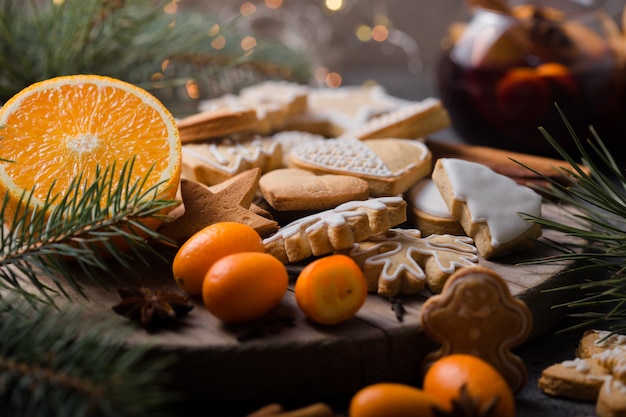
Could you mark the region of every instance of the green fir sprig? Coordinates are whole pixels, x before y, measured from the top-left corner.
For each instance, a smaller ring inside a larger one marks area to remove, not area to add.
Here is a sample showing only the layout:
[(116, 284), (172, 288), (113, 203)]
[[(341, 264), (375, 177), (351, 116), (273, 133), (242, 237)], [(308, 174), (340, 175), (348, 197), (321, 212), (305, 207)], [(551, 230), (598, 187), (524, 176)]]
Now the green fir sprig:
[[(133, 173), (134, 162), (132, 158), (119, 168), (115, 165), (98, 169), (93, 181), (78, 175), (62, 194), (55, 194), (53, 184), (45, 199), (31, 209), (27, 209), (33, 202), (32, 192), (22, 194), (14, 218), (8, 219), (8, 195), (0, 204), (0, 217), (8, 221), (8, 225), (0, 231), (0, 287), (20, 294), (33, 302), (43, 301), (51, 304), (59, 293), (69, 297), (68, 288), (85, 295), (77, 275), (106, 287), (116, 280), (112, 264), (118, 264), (132, 272), (135, 265), (147, 265), (155, 259), (164, 259), (148, 241), (164, 241), (163, 237), (143, 223), (148, 218), (162, 219), (162, 212), (179, 203), (175, 200), (162, 199), (163, 184), (145, 185), (151, 170), (138, 180)], [(46, 277), (48, 281), (44, 282), (40, 277)]]
[(573, 262), (567, 272), (583, 278), (574, 283), (549, 290), (554, 291), (573, 290), (580, 298), (557, 305), (552, 308), (568, 308), (575, 312), (567, 315), (579, 319), (573, 328), (601, 325), (617, 333), (626, 332), (626, 178), (608, 149), (596, 131), (590, 127), (593, 139), (582, 142), (561, 110), (557, 108), (580, 154), (580, 164), (542, 127), (540, 131), (570, 167), (560, 169), (566, 182), (548, 178), (533, 170), (550, 185), (544, 187), (536, 186), (537, 190), (559, 204), (563, 215), (561, 222), (539, 216), (524, 215), (529, 221), (541, 225), (544, 229), (557, 231), (570, 238), (566, 244), (546, 241), (552, 248), (558, 250), (558, 254), (529, 262), (538, 263)]
[[(306, 83), (310, 77), (311, 65), (307, 56), (286, 46), (283, 42), (254, 34), (239, 24), (240, 17), (224, 17), (217, 11), (200, 13), (188, 10), (179, 10), (172, 14), (163, 11), (169, 1), (157, 0), (66, 0), (62, 1), (14, 0), (0, 0), (0, 104), (28, 85), (54, 76), (87, 73), (112, 76), (146, 88), (159, 96), (172, 94), (170, 90), (193, 80), (204, 95), (225, 93), (239, 86), (270, 78), (289, 79)], [(247, 36), (255, 36), (257, 46), (247, 52), (242, 49), (241, 40)], [(221, 37), (226, 41), (214, 47), (213, 41)]]
[[(147, 185), (151, 169), (138, 179), (134, 173), (134, 158), (119, 167), (114, 165), (97, 169), (94, 180), (78, 175), (61, 194), (54, 193), (54, 183), (42, 201), (34, 201), (32, 192), (23, 192), (15, 216), (8, 217), (9, 200), (6, 194), (0, 205), (0, 216), (8, 223), (0, 233), (0, 416), (6, 411), (12, 416), (135, 416), (167, 414), (167, 405), (178, 399), (177, 393), (163, 391), (162, 384), (174, 357), (150, 355), (150, 343), (139, 345), (125, 344), (112, 317), (98, 317), (93, 311), (86, 315), (84, 305), (71, 302), (70, 289), (86, 297), (81, 285), (86, 278), (105, 288), (116, 282), (115, 266), (120, 264), (125, 271), (133, 271), (138, 263), (148, 264), (158, 259), (165, 260), (149, 241), (164, 241), (164, 237), (144, 225), (143, 221), (150, 218), (161, 219), (163, 211), (177, 205), (178, 201), (162, 199), (163, 184)], [(66, 295), (61, 304), (56, 297), (60, 294)], [(123, 240), (127, 248), (119, 246)]]
[(18, 417), (82, 417), (89, 416), (116, 417), (172, 415), (171, 405), (180, 399), (177, 393), (164, 388), (167, 378), (167, 370), (176, 358), (172, 354), (156, 358), (149, 354), (150, 345), (127, 345), (120, 342), (119, 331), (116, 338), (110, 337), (112, 324), (110, 318), (97, 317), (87, 320), (83, 311), (74, 304), (59, 310), (50, 306), (34, 309), (19, 301), (3, 299), (0, 304), (0, 414)]

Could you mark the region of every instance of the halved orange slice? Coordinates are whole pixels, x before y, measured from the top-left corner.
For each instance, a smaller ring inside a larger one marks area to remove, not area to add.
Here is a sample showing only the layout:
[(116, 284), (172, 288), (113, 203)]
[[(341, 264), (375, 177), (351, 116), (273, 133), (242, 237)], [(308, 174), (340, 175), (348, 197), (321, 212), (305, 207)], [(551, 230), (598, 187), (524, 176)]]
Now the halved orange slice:
[(112, 78), (93, 75), (74, 75), (54, 78), (33, 84), (12, 97), (0, 110), (0, 158), (12, 161), (0, 163), (0, 197), (9, 195), (4, 219), (6, 223), (16, 211), (23, 194), (33, 192), (32, 198), (28, 203), (31, 208), (45, 200), (50, 190), (63, 196), (72, 181), (79, 175), (86, 184), (96, 181), (97, 171), (114, 165), (120, 168), (134, 159), (130, 180), (134, 182), (147, 178), (144, 188), (157, 187), (158, 195), (170, 200), (175, 197), (180, 178), (181, 164), (181, 148), (180, 137), (173, 117), (163, 104), (145, 90), (131, 84)]

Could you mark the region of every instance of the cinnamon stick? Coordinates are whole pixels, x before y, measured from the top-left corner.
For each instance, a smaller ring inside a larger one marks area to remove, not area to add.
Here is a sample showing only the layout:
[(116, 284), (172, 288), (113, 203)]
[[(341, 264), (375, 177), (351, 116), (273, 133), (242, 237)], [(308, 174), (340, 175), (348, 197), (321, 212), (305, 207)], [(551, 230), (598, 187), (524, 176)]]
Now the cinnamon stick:
[(294, 410), (288, 411), (282, 411), (282, 407), (277, 404), (270, 404), (247, 416), (248, 417), (334, 417), (335, 415), (331, 408), (327, 404), (320, 402)]
[[(538, 175), (520, 164), (526, 165), (546, 177), (560, 183), (569, 182), (563, 175), (562, 169), (574, 169), (569, 163), (563, 160), (503, 150), (494, 148), (458, 143), (443, 142), (427, 139), (426, 144), (432, 153), (435, 160), (439, 158), (457, 158), (484, 164), (500, 174), (505, 175), (524, 185), (535, 183), (543, 184), (544, 180)], [(583, 171), (589, 174), (589, 168), (580, 166)]]

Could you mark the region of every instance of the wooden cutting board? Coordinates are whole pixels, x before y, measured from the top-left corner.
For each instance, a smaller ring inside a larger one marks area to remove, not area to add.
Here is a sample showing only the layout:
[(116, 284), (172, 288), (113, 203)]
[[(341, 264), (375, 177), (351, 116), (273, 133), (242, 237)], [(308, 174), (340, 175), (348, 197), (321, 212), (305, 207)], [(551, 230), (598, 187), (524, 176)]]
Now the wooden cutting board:
[[(173, 385), (178, 390), (184, 390), (191, 398), (206, 401), (273, 401), (296, 400), (349, 395), (364, 385), (381, 381), (415, 382), (419, 376), (420, 364), (424, 354), (436, 347), (424, 334), (420, 325), (420, 308), (428, 294), (400, 297), (406, 312), (401, 322), (392, 309), (390, 301), (377, 295), (369, 295), (364, 306), (353, 319), (335, 326), (318, 325), (307, 320), (298, 309), (291, 289), (276, 310), (260, 323), (237, 326), (225, 326), (209, 314), (199, 300), (194, 300), (195, 306), (191, 313), (174, 328), (151, 334), (139, 328), (113, 336), (133, 344), (149, 344), (157, 355), (172, 353), (178, 356), (173, 371)], [(561, 274), (568, 264), (518, 265), (520, 261), (546, 256), (550, 253), (544, 245), (536, 244), (532, 249), (519, 256), (499, 259), (495, 262), (481, 259), (479, 263), (495, 270), (507, 281), (512, 294), (527, 303), (534, 317), (533, 337), (542, 334), (562, 318), (563, 311), (550, 308), (563, 301), (568, 293), (542, 291), (568, 283), (575, 277)], [(97, 285), (84, 283), (90, 301), (86, 303), (87, 314), (108, 315), (117, 320), (115, 330), (133, 328), (129, 321), (112, 313), (111, 307), (119, 301), (116, 291), (108, 291)], [(159, 288), (165, 285), (176, 289), (169, 267), (161, 262), (140, 271), (149, 287)], [(561, 218), (559, 208), (544, 205), (544, 217)], [(547, 231), (544, 236), (558, 241), (564, 238)], [(301, 266), (290, 267), (294, 280)], [(165, 255), (171, 259), (173, 253)]]

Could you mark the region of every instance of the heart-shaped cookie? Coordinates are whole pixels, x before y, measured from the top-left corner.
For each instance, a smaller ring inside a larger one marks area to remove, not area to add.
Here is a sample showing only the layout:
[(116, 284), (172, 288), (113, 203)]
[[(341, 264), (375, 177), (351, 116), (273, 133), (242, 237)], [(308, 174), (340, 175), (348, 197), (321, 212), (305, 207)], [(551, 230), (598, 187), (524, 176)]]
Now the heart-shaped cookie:
[(429, 150), (421, 141), (390, 138), (361, 140), (350, 138), (346, 139), (323, 139), (312, 141), (308, 141), (291, 149), (289, 161), (293, 167), (309, 170), (318, 174), (336, 174), (354, 176), (368, 181), (370, 196), (390, 196), (403, 193), (420, 180), (429, 174), (432, 166), (432, 156)]
[(362, 200), (367, 199), (369, 194), (367, 181), (359, 178), (345, 175), (335, 175), (331, 174), (317, 175), (310, 171), (293, 168), (286, 168), (272, 171), (263, 175), (259, 182), (259, 186), (265, 200), (275, 209), (280, 211), (303, 210), (323, 210), (332, 208), (342, 203), (353, 200)]

